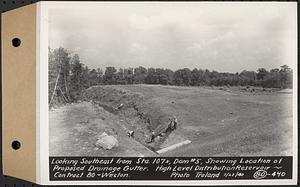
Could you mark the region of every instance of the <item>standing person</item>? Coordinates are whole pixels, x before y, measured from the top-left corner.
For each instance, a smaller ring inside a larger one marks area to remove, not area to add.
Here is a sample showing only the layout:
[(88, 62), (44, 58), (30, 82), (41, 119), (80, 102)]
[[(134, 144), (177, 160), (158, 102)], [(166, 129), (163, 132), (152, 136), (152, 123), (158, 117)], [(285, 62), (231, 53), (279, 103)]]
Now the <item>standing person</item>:
[(155, 137), (155, 133), (153, 131), (150, 136), (150, 143), (154, 142)]
[(178, 128), (177, 127), (178, 121), (175, 115), (173, 118), (174, 129)]
[(171, 130), (171, 132), (174, 128), (174, 124), (173, 119), (169, 118), (169, 123), (167, 132), (169, 130)]

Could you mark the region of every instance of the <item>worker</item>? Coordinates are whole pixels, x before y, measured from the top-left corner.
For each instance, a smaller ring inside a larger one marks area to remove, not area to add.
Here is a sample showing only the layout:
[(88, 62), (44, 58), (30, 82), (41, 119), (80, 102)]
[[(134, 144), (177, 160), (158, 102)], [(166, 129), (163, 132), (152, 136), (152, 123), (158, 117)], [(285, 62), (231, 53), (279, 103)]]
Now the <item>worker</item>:
[(150, 136), (150, 143), (154, 142), (155, 137), (155, 133), (153, 131)]
[(170, 118), (169, 120), (170, 120), (169, 124), (168, 129), (172, 131), (173, 129), (174, 131), (174, 123), (173, 119)]
[(176, 129), (178, 124), (178, 120), (177, 120), (176, 116), (173, 117), (174, 129)]
[(178, 122), (176, 117), (175, 116), (169, 119), (170, 120), (168, 128), (169, 129), (172, 131), (176, 129), (177, 127)]

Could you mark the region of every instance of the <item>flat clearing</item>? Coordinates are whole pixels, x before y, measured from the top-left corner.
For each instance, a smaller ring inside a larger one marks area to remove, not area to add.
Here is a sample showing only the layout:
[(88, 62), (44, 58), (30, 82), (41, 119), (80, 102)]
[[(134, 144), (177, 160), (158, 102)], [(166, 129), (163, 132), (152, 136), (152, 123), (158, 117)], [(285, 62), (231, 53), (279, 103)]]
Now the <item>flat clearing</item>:
[[(164, 86), (160, 85), (115, 85), (113, 86), (98, 86), (89, 88), (83, 95), (83, 101), (53, 109), (49, 111), (50, 141), (50, 156), (57, 156), (176, 156), (283, 156), (292, 154), (292, 94), (284, 92), (242, 92), (235, 88), (220, 89), (216, 88)], [(178, 128), (150, 144), (145, 141), (152, 131), (158, 134), (160, 127), (164, 127), (171, 116), (176, 116), (178, 120)], [(94, 146), (98, 136), (104, 132), (112, 135), (120, 141), (120, 146), (108, 151)], [(159, 155), (155, 151), (186, 140), (191, 140), (189, 144)], [(127, 135), (128, 130), (135, 130), (135, 137), (130, 139)], [(115, 111), (113, 110), (121, 104), (125, 105), (122, 109)]]

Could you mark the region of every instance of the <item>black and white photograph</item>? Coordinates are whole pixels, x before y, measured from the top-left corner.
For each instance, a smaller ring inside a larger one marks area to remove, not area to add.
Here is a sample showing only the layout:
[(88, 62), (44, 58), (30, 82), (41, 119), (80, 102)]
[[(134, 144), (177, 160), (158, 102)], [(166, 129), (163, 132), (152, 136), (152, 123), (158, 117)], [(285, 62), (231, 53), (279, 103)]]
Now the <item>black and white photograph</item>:
[(297, 38), (296, 5), (287, 3), (215, 2), (149, 2), (139, 3), (127, 2), (89, 3), (48, 9), (48, 92), (49, 124), (49, 156), (106, 157), (228, 157), (251, 156), (294, 156), (295, 124), (294, 108), (297, 80)]

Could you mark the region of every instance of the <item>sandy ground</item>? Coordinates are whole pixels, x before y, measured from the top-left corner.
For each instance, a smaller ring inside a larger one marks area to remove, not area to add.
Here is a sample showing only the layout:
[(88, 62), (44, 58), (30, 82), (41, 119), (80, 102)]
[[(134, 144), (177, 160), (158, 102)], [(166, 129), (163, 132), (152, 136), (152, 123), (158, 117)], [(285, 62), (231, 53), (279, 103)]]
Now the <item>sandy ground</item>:
[[(192, 143), (166, 153), (158, 156), (265, 156), (292, 155), (292, 94), (280, 93), (243, 93), (233, 89), (228, 91), (223, 90), (197, 87), (183, 87), (152, 85), (123, 85), (125, 86), (115, 86), (133, 92), (141, 93), (147, 100), (148, 106), (158, 110), (162, 113), (178, 116), (179, 126), (177, 130), (170, 135), (160, 147), (165, 147), (182, 140), (190, 140)], [(51, 110), (49, 122), (50, 130), (50, 155), (55, 156), (134, 156), (142, 155), (149, 156), (157, 156), (138, 141), (127, 137), (124, 128), (131, 127), (122, 117), (96, 106), (89, 102), (82, 102), (64, 106)], [(117, 138), (120, 142), (120, 146), (111, 150), (96, 149), (95, 144), (97, 138), (102, 132), (107, 132)]]

